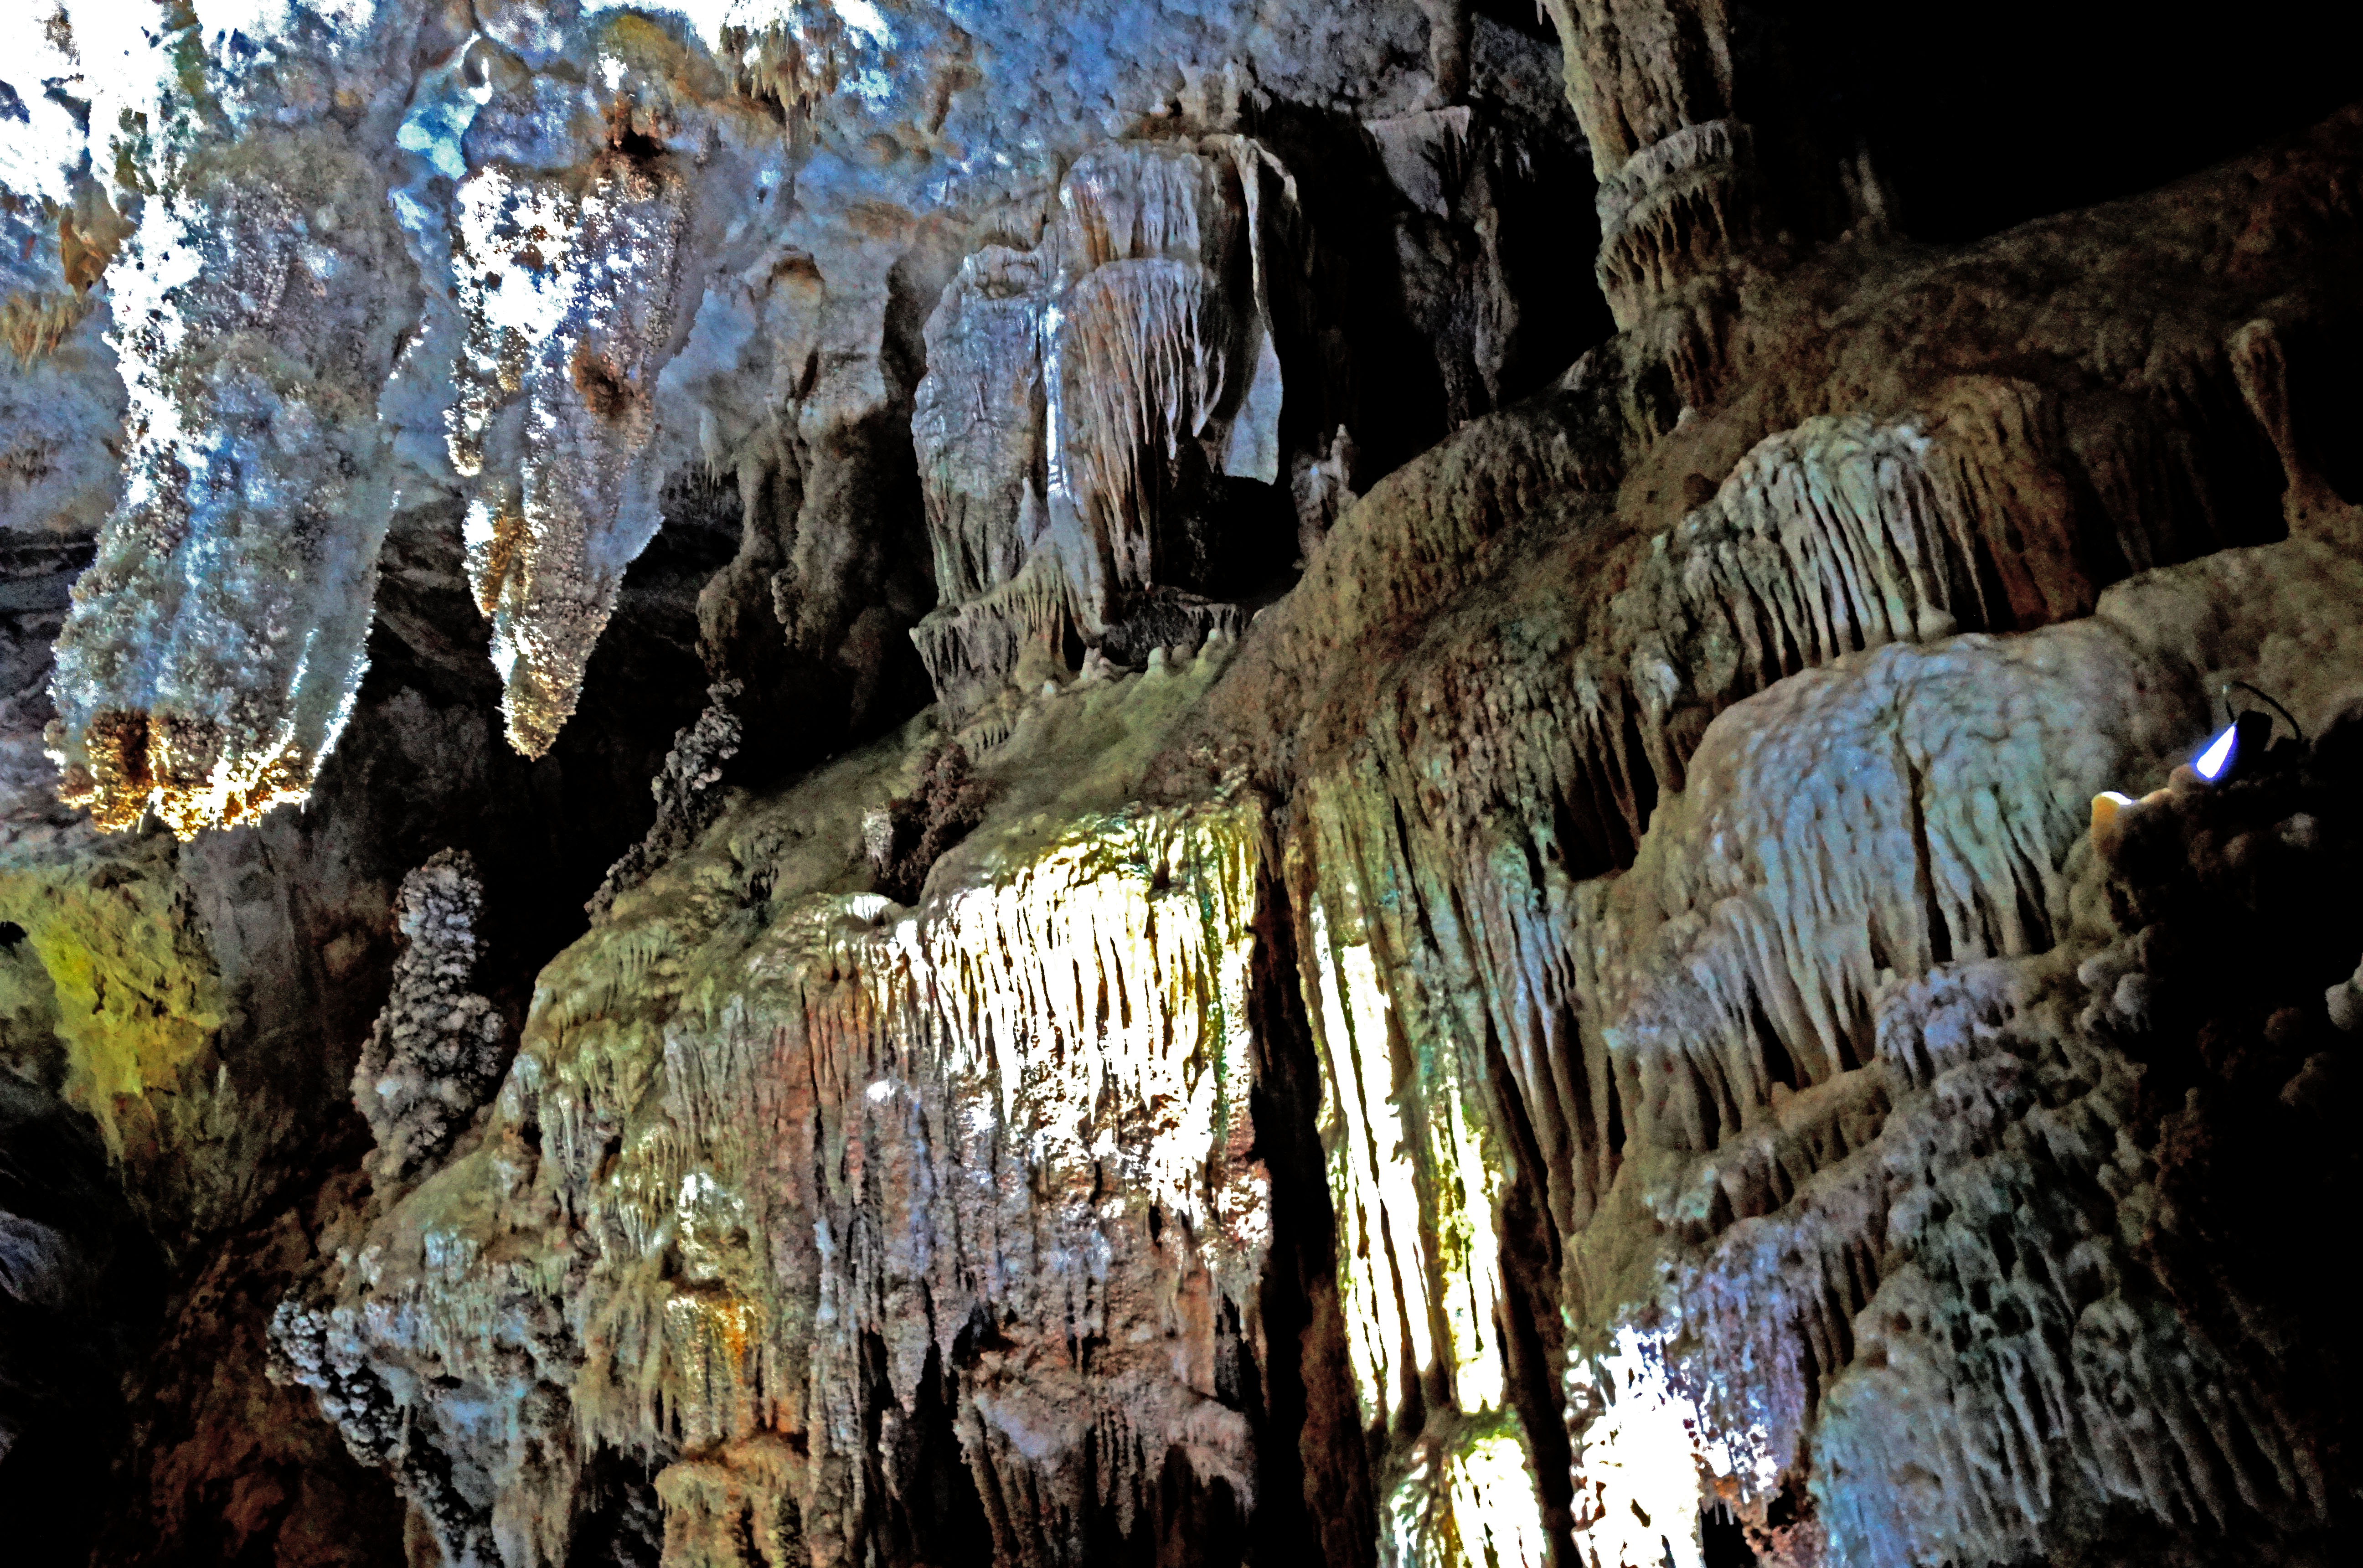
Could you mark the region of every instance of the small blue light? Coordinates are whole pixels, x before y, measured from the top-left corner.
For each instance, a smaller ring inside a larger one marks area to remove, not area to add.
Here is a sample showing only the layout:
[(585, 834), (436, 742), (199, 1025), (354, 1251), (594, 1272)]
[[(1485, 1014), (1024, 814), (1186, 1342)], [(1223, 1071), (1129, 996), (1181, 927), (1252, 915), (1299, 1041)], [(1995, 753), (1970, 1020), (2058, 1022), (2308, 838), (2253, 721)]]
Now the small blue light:
[(2235, 750), (2236, 725), (2224, 730), (2193, 762), (2194, 771), (2202, 778), (2212, 783), (2220, 778), (2229, 764)]

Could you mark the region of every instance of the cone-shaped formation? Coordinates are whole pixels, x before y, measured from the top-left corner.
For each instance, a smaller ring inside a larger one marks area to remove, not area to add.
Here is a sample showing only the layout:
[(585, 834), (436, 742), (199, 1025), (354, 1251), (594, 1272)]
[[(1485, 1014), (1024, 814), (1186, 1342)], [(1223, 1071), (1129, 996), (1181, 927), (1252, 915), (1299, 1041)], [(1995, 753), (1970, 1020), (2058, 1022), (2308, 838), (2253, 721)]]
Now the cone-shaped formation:
[(527, 756), (542, 756), (575, 707), (591, 652), (613, 611), (625, 567), (661, 524), (655, 495), (661, 480), (640, 462), (655, 429), (654, 378), (672, 348), (677, 269), (689, 215), (687, 185), (662, 162), (616, 152), (599, 159), (580, 195), (562, 178), (522, 176), (495, 166), (471, 175), (456, 198), (455, 264), (470, 334), (449, 439), (454, 468), (475, 481), (467, 528), (468, 572), (479, 606), (493, 620), (494, 658), (505, 680), (504, 708), (511, 743)]
[[(2313, 1205), (2363, 1182), (2347, 1085), (2363, 1009), (2363, 466), (2350, 457), (2363, 111), (2183, 184), (1947, 250), (1827, 219), (1775, 37), (1718, 3), (1564, 0), (1567, 77), (1600, 159), (1604, 281), (1625, 328), (1545, 385), (1550, 224), (1519, 204), (1577, 154), (1545, 48), (1485, 8), (1236, 0), (1170, 6), (373, 4), (370, 57), (320, 7), (250, 6), (251, 36), (200, 0), (171, 15), (173, 109), (0, 92), (0, 126), (121, 159), (21, 178), (26, 140), (0, 138), (0, 276), (89, 302), (0, 314), (26, 348), (0, 409), (104, 379), (102, 317), (128, 345), (131, 473), (60, 660), (58, 750), (110, 826), (157, 805), (183, 830), (288, 794), (239, 757), (316, 767), (355, 661), (294, 673), (287, 649), (355, 648), (368, 595), (331, 581), (385, 533), (378, 668), (313, 811), (193, 843), (95, 833), (27, 767), (76, 536), (42, 509), (103, 516), (87, 456), (44, 466), (61, 416), (1, 453), (0, 1124), (96, 1134), (0, 1169), (0, 1322), (33, 1324), (0, 1377), (0, 1506), (66, 1390), (105, 1386), (117, 1319), (169, 1294), (155, 1363), (205, 1373), (137, 1393), (116, 1486), (144, 1491), (94, 1561), (411, 1558), (452, 1568), (1316, 1562), (1335, 1568), (1671, 1568), (2339, 1560), (2363, 1381)], [(171, 1249), (169, 1290), (115, 1289), (105, 1207), (66, 1198), (102, 1171)], [(616, 684), (566, 717), (606, 623)], [(374, 269), (390, 222), (426, 285)], [(249, 58), (256, 101), (198, 92)]]

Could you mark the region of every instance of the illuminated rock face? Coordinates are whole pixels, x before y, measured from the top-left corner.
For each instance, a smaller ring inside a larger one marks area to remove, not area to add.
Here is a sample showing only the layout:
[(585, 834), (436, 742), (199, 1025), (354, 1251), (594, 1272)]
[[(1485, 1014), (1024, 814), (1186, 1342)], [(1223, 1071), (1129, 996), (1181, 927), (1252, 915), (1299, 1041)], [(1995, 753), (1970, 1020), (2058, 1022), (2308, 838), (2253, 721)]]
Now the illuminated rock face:
[[(153, 809), (184, 836), (304, 799), (362, 678), (379, 550), (394, 511), (465, 499), (471, 585), (491, 626), (512, 744), (538, 758), (569, 718), (627, 570), (662, 524), (664, 489), (690, 466), (740, 476), (750, 507), (749, 573), (716, 597), (716, 660), (763, 644), (800, 679), (855, 682), (849, 722), (874, 728), (903, 675), (904, 633), (926, 607), (917, 505), (904, 492), (918, 330), (960, 250), (1081, 156), (1070, 190), (1159, 207), (1159, 177), (1126, 195), (1124, 153), (1090, 151), (1118, 120), (1215, 119), (1261, 84), (1344, 106), (1416, 92), (1386, 63), (1417, 13), (1387, 9), (1339, 31), (1311, 1), (1170, 17), (1149, 6), (1093, 23), (1127, 45), (1085, 64), (1040, 42), (1072, 21), (1056, 6), (967, 17), (924, 6), (465, 6), (391, 0), (352, 7), (269, 6), (213, 23), (185, 6), (146, 33), (95, 6), (23, 25), (26, 47), (98, 105), (77, 117), (48, 107), (7, 178), (65, 216), (28, 236), (56, 272), (11, 281), (5, 326), (22, 360), (50, 364), (92, 317), (91, 286), (107, 279), (133, 403), (120, 497), (60, 650), (55, 736), (70, 795), (115, 829)], [(1255, 393), (1246, 470), (1273, 479), (1271, 366), (1224, 198), (1199, 198), (1217, 255), (1148, 226), (1097, 284), (1079, 277), (1077, 350), (1115, 358), (1082, 381), (1109, 401), (1075, 415), (1116, 582), (1148, 575), (1155, 478), (1138, 454)], [(1204, 329), (1208, 360), (1176, 381), (1160, 344)], [(1169, 428), (1127, 435), (1131, 406), (1176, 397)], [(100, 418), (109, 397), (57, 367)]]
[[(654, 1474), (671, 1561), (854, 1562), (882, 1529), (922, 1552), (977, 1550), (960, 1531), (987, 1532), (998, 1562), (1087, 1563), (1141, 1522), (1221, 1542), (1257, 1502), (1254, 1371), (1269, 1362), (1258, 1294), (1271, 1219), (1250, 1104), (1262, 1051), (1249, 998), (1264, 813), (1251, 794), (1166, 812), (1072, 812), (1125, 784), (1117, 754), (1212, 680), (1215, 660), (1054, 700), (1027, 719), (1037, 751), (1094, 770), (1048, 835), (1025, 828), (962, 847), (971, 884), (915, 911), (838, 888), (865, 858), (861, 818), (905, 760), (899, 741), (843, 762), (773, 808), (727, 817), (702, 850), (616, 901), (609, 918), (543, 979), (523, 1047), (479, 1144), (392, 1205), (327, 1320), (413, 1416), (396, 1469), (457, 1561), (491, 1540), (517, 1561), (559, 1561), (594, 1449), (679, 1455)], [(489, 1403), (531, 1449), (487, 1444), (476, 1414)], [(295, 1348), (295, 1373), (327, 1390), (329, 1374)]]
[[(0, 95), (0, 1504), (54, 1432), (120, 1466), (86, 1488), (103, 1561), (717, 1565), (1291, 1562), (1446, 1568), (2332, 1561), (2355, 1495), (2345, 1298), (2289, 1261), (2321, 1252), (2318, 1204), (2361, 1175), (2342, 1136), (2363, 923), (2318, 892), (2363, 873), (2363, 558), (2346, 395), (2363, 119), (2156, 194), (1947, 250), (1894, 240), (1869, 168), (1822, 167), (1778, 54), (1720, 6), (1553, 0), (1566, 57), (1453, 0), (1405, 5), (199, 5), (136, 39), (94, 6), (6, 35), (72, 92)], [(1536, 185), (1590, 152), (1603, 341), (1536, 373), (1570, 240), (1533, 287)], [(2231, 680), (2269, 692), (2313, 743), (2187, 774)], [(166, 1327), (124, 1410), (102, 1397), (158, 1314)]]
[[(965, 260), (928, 324), (929, 376), (918, 386), (913, 427), (926, 484), (941, 606), (914, 631), (939, 697), (963, 718), (992, 699), (1018, 671), (1062, 669), (1068, 639), (1144, 658), (1148, 648), (1239, 627), (1237, 609), (1199, 597), (1230, 541), (1218, 528), (1225, 475), (1273, 484), (1279, 477), (1281, 368), (1273, 339), (1271, 273), (1297, 268), (1285, 241), (1294, 202), (1293, 182), (1270, 151), (1234, 134), (1191, 145), (1123, 142), (1089, 155), (1065, 175), (1048, 232), (1031, 252), (993, 246)], [(1151, 632), (1126, 627), (1159, 588), (1182, 591)]]
[(259, 130), (234, 148), (198, 151), (169, 174), (128, 258), (143, 284), (127, 290), (121, 337), (133, 402), (123, 491), (57, 649), (62, 796), (117, 829), (153, 809), (183, 837), (301, 799), (346, 719), (361, 672), (375, 584), (375, 557), (394, 500), (385, 439), (373, 408), (410, 306), (409, 269), (370, 149), (340, 126)]
[[(2069, 1549), (2113, 1508), (2141, 1531), (2261, 1513), (2299, 1539), (2324, 1519), (2319, 1414), (2242, 1394), (2263, 1341), (2169, 1282), (2137, 1081), (2166, 1039), (2079, 1022), (2121, 971), (2082, 974), (2081, 956), (2132, 936), (2085, 847), (2086, 801), (2110, 781), (2156, 781), (2211, 733), (2213, 685), (2235, 672), (2286, 696), (2316, 731), (2354, 689), (2353, 639), (2328, 609), (2353, 572), (2345, 505), (2323, 503), (2305, 451), (2256, 466), (2280, 394), (2239, 392), (2240, 319), (2165, 344), (2147, 429), (2106, 393), (1969, 377), (1921, 384), (1874, 360), (1886, 305), (1869, 306), (1861, 338), (1825, 340), (1811, 369), (1707, 388), (1724, 416), (1652, 433), (1613, 459), (1575, 445), (1601, 384), (1579, 366), (1559, 407), (1503, 415), (1376, 487), (1176, 746), (1175, 788), (1203, 748), (1292, 780), (1291, 886), (1308, 1012), (1324, 1044), (1345, 1335), (1362, 1358), (1356, 1385), (1417, 1425), (1375, 1481), (1393, 1520), (1442, 1511), (1439, 1435), (1484, 1429), (1489, 1398), (1517, 1412), (1548, 1529), (1588, 1562), (1699, 1562), (1717, 1532), (1778, 1562), (1994, 1561)], [(1783, 420), (1791, 392), (1860, 375), (1882, 409)], [(2102, 586), (2124, 568), (2287, 528), (2303, 537)], [(1424, 628), (1397, 662), (1372, 669), (1363, 651), (1403, 624)], [(1930, 311), (1968, 272), (1892, 296), (1898, 312)], [(1553, 496), (1543, 543), (1500, 495)], [(2134, 452), (2157, 453), (2186, 478), (2130, 485)], [(2269, 1084), (2300, 1095), (2298, 1031)], [(1463, 1381), (1478, 1343), (1510, 1374)]]

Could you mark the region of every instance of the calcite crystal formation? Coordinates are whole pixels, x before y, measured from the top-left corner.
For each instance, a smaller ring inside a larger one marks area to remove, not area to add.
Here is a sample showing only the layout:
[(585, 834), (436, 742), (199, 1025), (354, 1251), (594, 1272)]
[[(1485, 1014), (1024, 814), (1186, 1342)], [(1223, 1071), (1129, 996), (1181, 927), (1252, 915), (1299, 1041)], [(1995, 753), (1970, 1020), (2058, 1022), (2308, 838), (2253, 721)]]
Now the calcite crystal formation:
[[(625, 1452), (647, 1453), (676, 1561), (836, 1561), (882, 1539), (924, 1561), (965, 1520), (1004, 1562), (1087, 1562), (1143, 1532), (1225, 1557), (1244, 1518), (1402, 1562), (1703, 1562), (1719, 1530), (1777, 1562), (1917, 1562), (2096, 1550), (2102, 1518), (2139, 1533), (2271, 1527), (2297, 1542), (2334, 1517), (2319, 1417), (2245, 1383), (2271, 1350), (2237, 1318), (2199, 1310), (2153, 1221), (2169, 1166), (2138, 1086), (2158, 1024), (2116, 958), (2144, 928), (2085, 829), (2093, 794), (2161, 775), (2209, 730), (2212, 685), (2236, 671), (2321, 731), (2359, 679), (2351, 511), (2274, 458), (2275, 382), (2235, 368), (2256, 333), (2239, 315), (2190, 349), (2225, 423), (2140, 425), (2114, 399), (1963, 366), (1748, 439), (1789, 394), (1776, 382), (1726, 389), (1726, 422), (1619, 435), (1627, 476), (1727, 453), (1728, 473), (1630, 530), (1575, 445), (1601, 373), (1581, 367), (1556, 404), (1483, 420), (1362, 498), (1304, 582), (1246, 638), (1034, 693), (982, 758), (982, 819), (889, 895), (871, 826), (927, 794), (942, 745), (918, 729), (771, 797), (749, 797), (552, 970), (483, 1143), (387, 1210), (320, 1311), (347, 1325), (469, 1503), (464, 1529), (516, 1543)], [(2190, 466), (2176, 510), (2147, 510), (2091, 474), (2165, 444)], [(1863, 342), (1978, 276), (1974, 260), (1869, 307)], [(1516, 486), (1576, 515), (1533, 530), (1492, 500)], [(2335, 182), (2344, 121), (2280, 177)], [(537, 1435), (489, 1443), (463, 1423), (488, 1400)], [(1419, 628), (1385, 665), (1342, 672), (1387, 627)], [(2291, 1096), (2320, 1054), (2281, 1022)]]
[(612, 612), (624, 567), (660, 523), (644, 459), (656, 428), (652, 385), (672, 340), (689, 195), (677, 173), (616, 148), (594, 159), (579, 195), (556, 178), (517, 178), (498, 164), (472, 173), (455, 195), (460, 306), (471, 326), (449, 446), (453, 469), (477, 482), (466, 529), (471, 586), (493, 626), (493, 658), (505, 679), (505, 708), (511, 742), (528, 757), (544, 754), (576, 705), (591, 651)]
[(1592, 151), (1601, 230), (1596, 277), (1622, 328), (1636, 325), (1670, 296), (1766, 238), (1765, 192), (1758, 155), (1758, 128), (1736, 114), (1740, 72), (1748, 61), (1735, 61), (1733, 9), (1720, 1), (1693, 5), (1681, 0), (1544, 0), (1563, 39), (1569, 95)]
[(406, 945), (394, 968), (388, 1002), (361, 1052), (353, 1078), (353, 1098), (372, 1129), (379, 1173), (395, 1181), (441, 1156), (471, 1113), (488, 1098), (501, 1073), (504, 1022), (486, 998), (468, 988), (481, 949), (476, 929), (483, 920), (483, 891), (469, 856), (445, 850), (405, 878), (395, 902), (395, 920)]
[(2336, 1561), (2357, 1519), (2356, 1368), (2322, 1216), (2363, 1173), (2340, 1121), (2363, 1015), (2363, 468), (2352, 456), (2363, 108), (2159, 189), (1949, 247), (1906, 239), (1803, 20), (1689, 0), (1548, 0), (1543, 18), (1451, 0), (937, 5), (923, 0), (181, 0), (136, 12), (69, 0), (0, 37), (0, 1504), (36, 1562), (677, 1568), (1320, 1562), (1334, 1568), (1847, 1568)]
[(139, 52), (178, 61), (183, 89), (124, 104), (119, 82), (96, 95), (122, 116), (93, 135), (82, 164), (110, 170), (113, 191), (141, 216), (111, 262), (94, 251), (64, 260), (85, 287), (105, 270), (118, 278), (117, 341), (131, 397), (121, 491), (58, 645), (56, 752), (65, 772), (61, 795), (106, 828), (128, 828), (151, 808), (183, 837), (301, 799), (350, 712), (374, 595), (376, 551), (391, 516), (393, 476), (374, 406), (415, 299), (414, 274), (388, 203), (385, 163), (405, 86), (387, 67), (407, 51), (418, 21), (393, 14), (363, 36), (291, 35), (277, 71), (250, 72), (207, 47), (194, 20)]
[(913, 430), (924, 477), (941, 606), (913, 631), (937, 693), (953, 714), (967, 717), (1026, 671), (1061, 667), (1070, 640), (1132, 654), (1129, 622), (1147, 609), (1167, 641), (1238, 628), (1237, 608), (1202, 597), (1226, 551), (1224, 478), (1278, 481), (1282, 369), (1274, 340), (1273, 289), (1301, 286), (1301, 266), (1290, 250), (1293, 179), (1267, 148), (1236, 133), (1192, 145), (1125, 141), (1088, 155), (1065, 174), (1048, 232), (1030, 251), (993, 246), (966, 258), (927, 325), (928, 373), (916, 391)]
[[(882, 678), (911, 618), (896, 528), (918, 534), (915, 505), (876, 497), (909, 464), (859, 432), (911, 417), (910, 340), (940, 287), (946, 240), (1043, 196), (1045, 174), (1088, 157), (1118, 118), (1218, 121), (1265, 82), (1344, 106), (1415, 91), (1383, 66), (1407, 19), (1389, 9), (1339, 36), (1311, 4), (1169, 18), (1137, 6), (1146, 53), (1212, 63), (1182, 82), (1108, 58), (1083, 71), (1036, 46), (1037, 16), (795, 5), (469, 6), (391, 0), (351, 14), (274, 6), (217, 23), (180, 4), (144, 31), (96, 5), (27, 29), (56, 69), (102, 106), (44, 118), (27, 166), (61, 225), (52, 248), (65, 287), (19, 293), (9, 312), (25, 360), (47, 360), (89, 313), (88, 289), (107, 275), (132, 402), (124, 482), (60, 650), (53, 737), (72, 797), (117, 829), (151, 809), (184, 835), (302, 800), (341, 730), (365, 666), (376, 557), (394, 508), (463, 498), (471, 585), (490, 623), (512, 744), (539, 757), (571, 714), (626, 570), (660, 527), (663, 486), (690, 460), (768, 484), (784, 459), (803, 492), (756, 605), (795, 656)], [(1260, 389), (1253, 428), (1271, 445), (1270, 354), (1226, 338), (1260, 317), (1225, 250), (1213, 281), (1119, 269), (1086, 289), (1085, 351), (1115, 356), (1082, 383), (1084, 453), (1110, 495), (1149, 478), (1117, 426), (1170, 393), (1194, 439), (1202, 403)], [(1165, 335), (1203, 326), (1226, 342), (1184, 390), (1160, 357)], [(1178, 266), (1150, 217), (1142, 254), (1096, 259)], [(1268, 482), (1282, 453), (1241, 459)]]

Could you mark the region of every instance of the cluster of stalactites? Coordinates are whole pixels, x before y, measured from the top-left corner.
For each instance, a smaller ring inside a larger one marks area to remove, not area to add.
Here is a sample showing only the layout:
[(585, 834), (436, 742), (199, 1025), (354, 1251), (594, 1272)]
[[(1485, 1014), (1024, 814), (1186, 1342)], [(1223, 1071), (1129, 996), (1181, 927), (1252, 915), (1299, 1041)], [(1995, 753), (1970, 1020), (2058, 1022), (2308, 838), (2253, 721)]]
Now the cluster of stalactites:
[(579, 195), (562, 180), (487, 167), (464, 182), (455, 202), (455, 265), (468, 332), (448, 435), (452, 463), (475, 484), (466, 525), (467, 568), (479, 606), (493, 621), (493, 654), (505, 680), (504, 709), (510, 742), (528, 757), (544, 754), (575, 707), (592, 650), (613, 611), (624, 568), (660, 525), (654, 480), (641, 461), (656, 430), (652, 386), (673, 337), (678, 261), (690, 215), (686, 184), (660, 164), (613, 152), (603, 156)]
[(942, 606), (914, 634), (941, 698), (963, 717), (1000, 692), (1029, 640), (1053, 647), (1069, 629), (1096, 646), (1128, 600), (1156, 588), (1193, 588), (1204, 573), (1210, 543), (1200, 511), (1215, 475), (1277, 482), (1281, 373), (1271, 329), (1269, 279), (1274, 208), (1292, 206), (1293, 183), (1268, 151), (1248, 139), (1223, 135), (1194, 144), (1126, 142), (1094, 150), (1069, 171), (1046, 237), (1032, 251), (989, 245), (966, 260), (926, 328), (929, 372), (918, 389), (914, 425)]
[(194, 159), (133, 243), (154, 306), (122, 335), (132, 406), (123, 497), (105, 524), (58, 644), (50, 751), (63, 770), (60, 795), (109, 831), (130, 828), (151, 810), (183, 839), (302, 800), (346, 721), (366, 659), (380, 546), (392, 515), (385, 439), (373, 412), (377, 392), (391, 369), (412, 272), (385, 205), (383, 178), (339, 131), (313, 126), (253, 135), (229, 158)]
[[(880, 1514), (944, 1464), (964, 1465), (985, 1496), (1028, 1498), (990, 1519), (995, 1562), (1072, 1568), (1085, 1561), (1086, 1519), (1106, 1507), (1124, 1529), (1170, 1510), (1169, 1456), (1252, 1507), (1257, 1439), (1225, 1368), (1270, 1364), (1259, 1315), (1271, 1202), (1252, 1112), (1260, 1052), (1249, 1003), (1264, 816), (1252, 796), (1224, 806), (1083, 822), (983, 884), (944, 890), (908, 919), (882, 919), (885, 898), (762, 884), (777, 900), (762, 941), (769, 978), (727, 970), (712, 1007), (673, 1007), (668, 953), (747, 915), (738, 890), (695, 891), (671, 867), (660, 897), (627, 901), (552, 966), (482, 1144), (392, 1203), (380, 1269), (343, 1266), (333, 1307), (282, 1312), (281, 1353), (372, 1462), (431, 1513), (438, 1471), (483, 1476), (476, 1513), (440, 1523), (450, 1562), (481, 1517), (513, 1518), (549, 1494), (534, 1445), (547, 1437), (560, 1476), (592, 1446), (659, 1453), (666, 1539), (727, 1561), (748, 1518), (800, 1518), (805, 1548), (765, 1562), (857, 1562)], [(403, 902), (415, 955), (474, 913), (438, 860)], [(441, 1420), (442, 1389), (465, 1385), (513, 1422), (490, 1440)], [(438, 1207), (495, 1170), (527, 1170), (492, 1204)], [(675, 773), (684, 784), (710, 773), (685, 735)], [(438, 973), (464, 979), (449, 944), (435, 949)], [(823, 806), (851, 828), (860, 800)], [(959, 1446), (927, 1451), (930, 1429)]]

